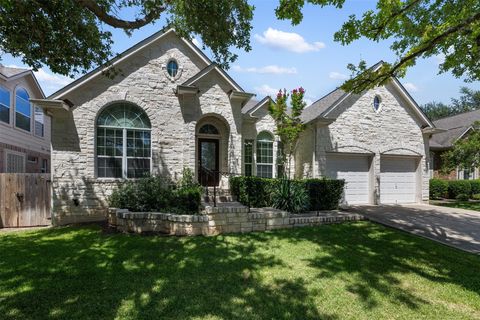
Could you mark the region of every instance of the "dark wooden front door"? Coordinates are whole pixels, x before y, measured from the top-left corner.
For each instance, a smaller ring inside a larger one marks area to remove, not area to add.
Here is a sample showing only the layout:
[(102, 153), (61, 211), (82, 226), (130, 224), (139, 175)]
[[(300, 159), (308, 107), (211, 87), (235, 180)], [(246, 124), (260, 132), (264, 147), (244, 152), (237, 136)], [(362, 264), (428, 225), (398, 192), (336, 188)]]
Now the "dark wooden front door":
[(198, 144), (199, 149), (198, 156), (199, 170), (198, 174), (199, 178), (199, 182), (204, 186), (211, 186), (218, 185), (219, 181), (219, 140), (215, 139), (199, 139)]

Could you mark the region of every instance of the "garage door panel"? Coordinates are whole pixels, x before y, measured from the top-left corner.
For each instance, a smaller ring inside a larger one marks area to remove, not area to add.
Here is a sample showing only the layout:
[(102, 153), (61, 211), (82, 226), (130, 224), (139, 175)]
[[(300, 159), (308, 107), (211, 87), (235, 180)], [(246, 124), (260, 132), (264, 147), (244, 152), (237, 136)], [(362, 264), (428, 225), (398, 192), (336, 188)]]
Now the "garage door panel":
[(413, 158), (381, 158), (380, 191), (380, 202), (387, 204), (413, 203), (416, 202), (416, 171), (417, 159)]
[(341, 179), (345, 180), (344, 198), (343, 201), (348, 204), (364, 204), (369, 203), (369, 161), (368, 157), (364, 156), (334, 155), (336, 156), (327, 156), (327, 176), (330, 178)]

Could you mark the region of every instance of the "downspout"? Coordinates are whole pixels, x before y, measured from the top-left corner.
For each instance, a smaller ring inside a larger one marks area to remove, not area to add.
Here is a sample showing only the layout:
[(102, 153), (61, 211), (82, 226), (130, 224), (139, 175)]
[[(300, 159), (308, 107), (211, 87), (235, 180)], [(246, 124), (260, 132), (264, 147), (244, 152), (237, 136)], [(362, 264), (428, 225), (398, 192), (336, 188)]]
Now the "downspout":
[(317, 137), (317, 123), (315, 123), (314, 128), (314, 135), (313, 144), (314, 142), (313, 149), (313, 153), (312, 174), (312, 178), (317, 178), (317, 162), (316, 155)]

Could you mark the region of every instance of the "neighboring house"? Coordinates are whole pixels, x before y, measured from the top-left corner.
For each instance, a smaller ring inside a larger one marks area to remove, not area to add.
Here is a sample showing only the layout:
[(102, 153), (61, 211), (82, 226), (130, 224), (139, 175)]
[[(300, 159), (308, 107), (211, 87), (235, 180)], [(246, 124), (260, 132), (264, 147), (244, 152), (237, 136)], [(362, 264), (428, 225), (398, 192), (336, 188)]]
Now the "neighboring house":
[(50, 171), (50, 118), (46, 116), (41, 108), (28, 101), (33, 98), (44, 98), (44, 94), (31, 70), (7, 67), (0, 64), (0, 172), (17, 173), (46, 173)]
[[(277, 153), (281, 147), (275, 134), (275, 124), (268, 112), (269, 97), (254, 101), (253, 94), (245, 92), (227, 73), (209, 60), (192, 42), (180, 37), (172, 29), (154, 34), (111, 61), (111, 65), (120, 71), (113, 79), (105, 76), (103, 66), (89, 73), (45, 99), (34, 101), (53, 114), (52, 139), (53, 220), (57, 224), (100, 219), (105, 216), (106, 200), (113, 188), (126, 178), (136, 178), (148, 173), (179, 178), (184, 167), (193, 168), (198, 181), (204, 185), (213, 185), (217, 179), (211, 179), (211, 173), (216, 172), (219, 188), (228, 189), (228, 176), (217, 172), (268, 177), (278, 177), (283, 165), (277, 161)], [(362, 95), (353, 95), (337, 90), (305, 109), (304, 120), (309, 126), (301, 139), (292, 172), (298, 177), (316, 177), (327, 176), (346, 179), (347, 185), (344, 201), (349, 204), (421, 202), (428, 199), (428, 136), (436, 130), (397, 80), (393, 79), (387, 86), (369, 91)]]
[(476, 121), (480, 121), (480, 110), (474, 110), (476, 111), (467, 112), (444, 118), (434, 121), (435, 126), (445, 131), (438, 134), (433, 135), (430, 141), (431, 165), (431, 177), (436, 178), (440, 178), (452, 180), (457, 179), (479, 179), (479, 168), (473, 168), (468, 170), (458, 169), (446, 174), (441, 172), (442, 164), (442, 159), (441, 157), (444, 152), (450, 150), (455, 142), (468, 136), (469, 132), (473, 129), (473, 123)]

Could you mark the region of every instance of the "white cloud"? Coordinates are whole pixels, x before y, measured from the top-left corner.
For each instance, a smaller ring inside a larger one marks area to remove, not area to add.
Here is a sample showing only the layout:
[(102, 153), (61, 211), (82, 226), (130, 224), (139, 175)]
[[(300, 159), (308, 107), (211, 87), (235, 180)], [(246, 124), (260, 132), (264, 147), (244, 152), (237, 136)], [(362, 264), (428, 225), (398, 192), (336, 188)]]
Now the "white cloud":
[(337, 72), (333, 71), (335, 72), (331, 72), (329, 73), (329, 77), (330, 79), (339, 80), (347, 80), (349, 77), (347, 75)]
[[(73, 81), (71, 78), (64, 76), (50, 73), (41, 68), (37, 71), (33, 71), (35, 76), (43, 90), (47, 92), (53, 92), (65, 86)], [(9, 65), (6, 67), (19, 68), (26, 68), (21, 66), (13, 65)]]
[(266, 84), (263, 85), (259, 87), (254, 87), (254, 91), (258, 94), (262, 96), (276, 96), (277, 92), (278, 94), (279, 89), (273, 88)]
[(292, 33), (281, 31), (270, 27), (265, 31), (264, 30), (263, 35), (254, 34), (254, 38), (261, 43), (273, 48), (277, 48), (286, 50), (297, 53), (302, 53), (314, 51), (318, 51), (326, 46), (323, 42), (317, 42), (309, 43), (300, 35), (296, 33)]
[(406, 82), (408, 83), (404, 83), (403, 85), (407, 91), (415, 92), (419, 91), (419, 88), (414, 84), (410, 82)]
[(293, 67), (289, 68), (285, 67), (281, 67), (276, 65), (269, 65), (262, 67), (258, 68), (254, 67), (247, 68), (243, 68), (238, 65), (234, 65), (232, 69), (237, 72), (257, 73), (262, 74), (297, 74), (297, 69)]
[(435, 63), (439, 65), (444, 63), (445, 61), (445, 54), (441, 53), (432, 57), (435, 59)]
[(306, 102), (306, 107), (311, 106), (309, 105), (313, 104), (314, 101), (313, 100), (308, 98), (304, 98), (305, 104)]

